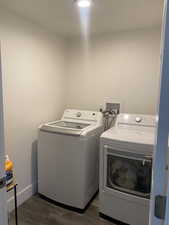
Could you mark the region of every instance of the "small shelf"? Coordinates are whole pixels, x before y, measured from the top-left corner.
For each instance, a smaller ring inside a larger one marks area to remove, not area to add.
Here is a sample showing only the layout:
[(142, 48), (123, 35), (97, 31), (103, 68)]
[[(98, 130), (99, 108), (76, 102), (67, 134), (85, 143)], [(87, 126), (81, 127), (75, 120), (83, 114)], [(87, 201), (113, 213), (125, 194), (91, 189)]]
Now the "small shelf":
[(14, 197), (15, 211), (15, 224), (18, 225), (18, 219), (17, 204), (17, 185), (18, 185), (15, 180), (15, 177), (12, 182), (10, 184), (6, 185), (6, 191), (9, 192), (13, 190), (14, 192)]
[(13, 182), (6, 186), (7, 190), (7, 192), (9, 192), (14, 189), (17, 185), (17, 182), (16, 184), (15, 179)]

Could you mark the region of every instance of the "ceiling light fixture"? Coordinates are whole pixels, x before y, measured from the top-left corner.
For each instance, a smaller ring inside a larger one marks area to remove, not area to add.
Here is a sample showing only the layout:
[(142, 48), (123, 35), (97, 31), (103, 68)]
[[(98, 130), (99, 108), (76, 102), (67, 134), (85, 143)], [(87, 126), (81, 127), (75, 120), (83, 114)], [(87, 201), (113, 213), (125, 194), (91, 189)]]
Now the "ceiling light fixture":
[(92, 1), (90, 0), (75, 0), (76, 3), (78, 7), (83, 8), (89, 8), (91, 5)]

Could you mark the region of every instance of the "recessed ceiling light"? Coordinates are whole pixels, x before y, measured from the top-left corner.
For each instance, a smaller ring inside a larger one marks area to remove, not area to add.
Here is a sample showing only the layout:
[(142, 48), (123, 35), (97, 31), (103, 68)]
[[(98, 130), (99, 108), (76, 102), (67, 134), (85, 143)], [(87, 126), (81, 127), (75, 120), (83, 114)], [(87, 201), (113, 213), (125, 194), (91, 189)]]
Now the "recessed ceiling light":
[(91, 0), (77, 0), (75, 1), (78, 7), (83, 8), (89, 8), (91, 5)]

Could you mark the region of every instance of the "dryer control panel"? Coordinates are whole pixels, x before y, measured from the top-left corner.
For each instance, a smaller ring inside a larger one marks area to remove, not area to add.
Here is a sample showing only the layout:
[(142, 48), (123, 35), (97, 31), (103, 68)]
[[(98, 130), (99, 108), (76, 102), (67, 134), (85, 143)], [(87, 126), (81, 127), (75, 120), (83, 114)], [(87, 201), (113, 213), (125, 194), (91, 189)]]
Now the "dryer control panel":
[(126, 127), (131, 126), (138, 127), (136, 126), (143, 127), (155, 127), (157, 122), (157, 118), (156, 117), (152, 115), (136, 114), (121, 114), (117, 116), (116, 126), (125, 127), (126, 125)]

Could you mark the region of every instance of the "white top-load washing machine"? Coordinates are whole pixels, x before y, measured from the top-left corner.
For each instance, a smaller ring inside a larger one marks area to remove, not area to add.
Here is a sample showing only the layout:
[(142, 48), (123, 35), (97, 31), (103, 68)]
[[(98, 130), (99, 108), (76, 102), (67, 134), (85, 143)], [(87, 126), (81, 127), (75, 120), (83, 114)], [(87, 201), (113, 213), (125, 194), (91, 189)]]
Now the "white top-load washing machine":
[(66, 109), (61, 120), (48, 123), (41, 126), (39, 130), (38, 151), (38, 179), (39, 183), (38, 188), (39, 193), (48, 198), (64, 205), (83, 210), (94, 195), (98, 191), (99, 185), (99, 140), (100, 136), (103, 131), (103, 117), (101, 112)]
[(102, 134), (101, 136), (100, 157), (100, 185), (99, 189), (100, 193), (100, 213), (102, 214), (131, 225), (148, 225), (149, 217), (149, 204), (151, 189), (152, 159), (154, 144), (155, 130), (156, 120), (155, 116), (145, 115), (121, 114), (117, 118), (115, 126)]

